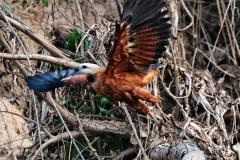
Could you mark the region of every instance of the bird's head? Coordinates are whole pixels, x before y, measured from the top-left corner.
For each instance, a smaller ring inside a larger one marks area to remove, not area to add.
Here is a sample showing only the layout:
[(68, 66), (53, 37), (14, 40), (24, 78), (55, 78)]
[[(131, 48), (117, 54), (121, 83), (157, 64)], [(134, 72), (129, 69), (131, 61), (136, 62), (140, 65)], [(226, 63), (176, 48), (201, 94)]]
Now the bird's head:
[(94, 81), (95, 81), (94, 76), (99, 70), (100, 68), (101, 70), (101, 67), (95, 64), (89, 63), (83, 63), (81, 64), (77, 67), (77, 68), (80, 73), (85, 75), (90, 83)]
[(81, 64), (77, 67), (81, 73), (82, 74), (86, 75), (86, 76), (90, 74), (94, 74), (92, 75), (96, 74), (101, 67), (95, 64), (89, 63), (83, 63)]

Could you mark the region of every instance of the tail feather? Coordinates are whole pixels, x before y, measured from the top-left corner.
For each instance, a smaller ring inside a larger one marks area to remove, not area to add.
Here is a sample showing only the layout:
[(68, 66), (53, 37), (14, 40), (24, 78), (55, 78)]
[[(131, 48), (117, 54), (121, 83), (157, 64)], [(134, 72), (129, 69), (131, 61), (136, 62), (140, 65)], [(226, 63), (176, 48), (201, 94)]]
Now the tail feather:
[(27, 83), (27, 86), (31, 89), (37, 92), (47, 92), (52, 90), (56, 88), (64, 86), (66, 81), (68, 77), (75, 77), (73, 76), (78, 75), (82, 73), (80, 73), (78, 68), (74, 68), (76, 69), (72, 69), (62, 70), (57, 73), (59, 74), (57, 74), (53, 72), (47, 72), (43, 74), (38, 74), (34, 76), (29, 76), (25, 79)]

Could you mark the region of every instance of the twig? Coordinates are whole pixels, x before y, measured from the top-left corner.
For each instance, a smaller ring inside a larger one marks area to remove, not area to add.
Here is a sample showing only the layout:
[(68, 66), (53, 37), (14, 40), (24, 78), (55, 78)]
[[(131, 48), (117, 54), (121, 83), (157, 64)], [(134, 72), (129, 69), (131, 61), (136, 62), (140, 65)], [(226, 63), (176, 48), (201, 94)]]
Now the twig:
[[(111, 121), (107, 121), (93, 120), (89, 121), (89, 119), (85, 120), (82, 120), (83, 125), (84, 123), (83, 129), (87, 137), (95, 137), (101, 135), (112, 135), (120, 138), (124, 138), (129, 139), (131, 135), (132, 130), (128, 125), (126, 122), (118, 122), (113, 120)], [(60, 140), (67, 140), (71, 139), (68, 132), (65, 132), (56, 136), (51, 137), (46, 143), (42, 144), (42, 150), (44, 150), (50, 145), (59, 141)], [(73, 138), (79, 138), (83, 137), (82, 133), (79, 131), (70, 131), (71, 134)], [(40, 151), (40, 148), (36, 151), (35, 155), (38, 155)], [(77, 127), (79, 126), (74, 126)]]
[[(234, 61), (234, 59), (230, 56), (229, 56), (228, 52), (227, 52), (224, 50), (218, 47), (215, 47), (215, 49), (223, 53), (229, 57), (230, 59), (230, 60)], [(208, 42), (206, 42), (202, 40), (201, 43), (203, 43), (207, 45), (208, 45), (208, 46), (213, 48), (214, 46)], [(209, 50), (211, 50), (210, 48)]]
[(23, 50), (25, 55), (26, 55), (27, 60), (29, 68), (30, 66), (31, 68), (29, 57), (28, 59), (28, 55), (24, 45), (23, 45), (22, 41), (17, 34), (10, 24), (6, 17), (0, 9), (0, 12), (4, 18), (8, 25), (11, 30), (11, 31), (15, 36), (19, 42), (22, 47)]
[[(148, 160), (148, 158), (146, 154), (142, 144), (139, 138), (135, 127), (133, 123), (129, 113), (125, 105), (122, 105), (122, 109), (123, 108), (125, 113), (132, 128), (136, 139), (141, 150), (144, 157), (144, 160)], [(121, 105), (119, 101), (119, 107)]]
[(84, 25), (83, 21), (84, 23), (84, 21), (81, 8), (79, 2), (79, 0), (75, 0), (75, 2), (77, 6), (78, 12), (80, 23), (82, 25), (80, 25), (83, 31), (85, 30), (84, 27), (85, 29)]
[(90, 51), (86, 51), (86, 53), (88, 53), (92, 60), (97, 64), (102, 67), (104, 66), (100, 63), (99, 62), (92, 54)]
[(39, 125), (38, 112), (37, 105), (35, 100), (34, 93), (32, 90), (32, 94), (34, 105), (33, 103), (34, 107), (36, 116), (35, 114), (36, 118), (37, 124), (37, 130), (39, 138), (39, 143), (40, 147), (41, 155), (42, 160), (44, 159), (43, 154), (42, 144), (42, 140), (40, 126), (39, 127), (40, 123)]
[(185, 121), (188, 117), (187, 113), (184, 111), (182, 103), (181, 105), (180, 102), (176, 99), (177, 97), (172, 94), (169, 88), (168, 89), (164, 83), (163, 76), (164, 71), (166, 66), (163, 68), (162, 75), (159, 75), (159, 77), (163, 83), (162, 84), (164, 88), (164, 89), (174, 100), (179, 107), (182, 114), (183, 114), (184, 119)]
[(180, 29), (178, 28), (179, 31), (184, 31), (191, 27), (192, 26), (194, 21), (194, 17), (192, 15), (189, 11), (185, 4), (186, 3), (182, 0), (181, 1), (181, 2), (184, 8), (189, 16), (191, 20), (191, 21), (189, 25), (182, 29)]
[(82, 160), (85, 160), (83, 156), (76, 143), (67, 126), (66, 123), (65, 123), (63, 118), (61, 114), (55, 104), (49, 92), (47, 93), (51, 100), (54, 106), (54, 108), (57, 112), (63, 124), (69, 135), (71, 139), (72, 141), (73, 139), (73, 143), (76, 149)]
[[(84, 132), (83, 127), (84, 124), (80, 125), (79, 126), (80, 127), (78, 127), (83, 136), (86, 141), (88, 146), (94, 155), (98, 160), (102, 160), (101, 159), (97, 153), (96, 149), (94, 149), (89, 141), (89, 140)], [(78, 114), (75, 110), (75, 114), (78, 116), (76, 116), (79, 123), (80, 124), (81, 124), (81, 122), (79, 118)]]
[(179, 4), (178, 6), (177, 1), (173, 0), (171, 0), (169, 6), (170, 9), (169, 9), (171, 17), (172, 30), (171, 32), (174, 38), (176, 38), (178, 35), (178, 31), (179, 15), (178, 8)]
[(26, 121), (28, 121), (32, 122), (36, 124), (37, 122), (33, 120), (31, 120), (28, 118), (13, 112), (5, 111), (0, 111), (1, 112), (3, 112), (15, 115), (20, 117)]
[[(92, 93), (91, 91), (90, 93), (91, 88), (89, 87), (87, 87), (88, 92), (89, 94), (88, 93), (89, 96), (91, 109), (91, 113), (95, 115), (96, 113), (96, 109), (97, 109), (96, 105), (94, 101), (94, 97)], [(102, 146), (102, 142), (101, 137), (98, 137), (97, 140), (98, 152), (100, 156), (104, 155), (103, 152)]]
[(93, 0), (90, 0), (90, 2), (93, 7), (96, 11), (97, 13), (97, 17), (96, 15), (97, 19), (97, 22), (99, 25), (100, 21), (100, 15), (97, 8), (93, 3)]
[[(80, 46), (82, 46), (83, 47), (83, 51), (82, 49), (81, 52), (82, 50), (81, 55), (84, 55), (84, 49), (84, 45), (82, 45), (83, 42), (88, 35), (91, 30), (95, 27), (95, 24), (91, 26), (85, 34), (84, 32), (84, 36), (81, 36), (81, 40), (76, 49), (76, 53), (78, 51)], [(82, 32), (82, 34), (83, 34), (83, 33)]]
[(82, 117), (94, 119), (95, 118), (96, 119), (107, 120), (111, 121), (112, 120), (122, 122), (126, 122), (124, 121), (126, 120), (115, 117), (109, 117), (98, 115), (97, 115), (87, 114), (89, 115), (78, 113), (80, 116), (80, 117), (84, 118)]
[[(175, 96), (178, 96), (179, 94), (179, 87), (180, 83), (179, 85), (180, 77), (179, 72), (177, 68), (177, 63), (176, 59), (177, 53), (176, 55), (177, 51), (176, 52), (177, 48), (171, 46), (172, 50), (172, 56), (174, 68), (173, 66), (174, 73), (174, 77), (175, 91)], [(175, 114), (178, 119), (180, 116), (179, 109), (177, 109)]]
[(66, 54), (72, 56), (76, 57), (78, 59), (85, 59), (87, 58), (83, 55), (80, 55), (73, 52), (64, 48), (62, 48), (58, 46), (57, 48)]
[[(82, 30), (85, 31), (85, 29), (83, 21), (83, 17), (81, 8), (78, 0), (75, 0), (75, 1), (78, 11), (80, 19), (80, 25)], [(81, 36), (82, 40), (81, 41), (78, 45), (76, 51), (77, 53), (80, 45), (81, 47), (80, 54), (83, 55), (84, 55), (84, 45), (81, 45), (83, 41), (88, 33), (86, 34), (82, 32)]]
[[(105, 121), (93, 120), (84, 125), (84, 131), (85, 129), (90, 132), (93, 132), (99, 135), (107, 135), (111, 134), (122, 138), (129, 138), (130, 136), (130, 128), (128, 128), (126, 123), (124, 122), (119, 122), (114, 120), (110, 121)], [(55, 107), (56, 106), (61, 115), (65, 121), (66, 121), (71, 125), (75, 127), (78, 127), (79, 124), (78, 123), (76, 117), (74, 117), (71, 113), (67, 111), (61, 106), (56, 103), (54, 103), (48, 96), (47, 98), (44, 94), (38, 93), (34, 93), (36, 94), (43, 99), (54, 109)]]
[[(230, 22), (229, 18), (226, 18), (225, 25), (226, 23), (225, 27), (226, 26), (228, 39), (230, 42), (231, 49), (233, 58), (234, 59), (233, 64), (236, 65), (237, 65), (237, 59), (236, 55), (238, 52), (238, 56), (240, 53), (240, 48), (239, 50), (238, 40), (236, 38), (237, 36), (235, 32), (235, 28), (234, 21)], [(229, 4), (227, 10), (225, 4), (223, 0), (220, 1), (222, 1), (221, 3), (223, 11), (226, 15), (228, 17), (227, 13), (228, 13), (229, 8), (232, 6), (234, 8), (231, 8), (232, 10), (233, 13), (235, 9), (236, 6), (235, 5), (235, 0), (231, 1), (232, 3), (229, 2)], [(232, 15), (232, 19), (234, 19), (234, 13)], [(234, 51), (237, 50), (237, 52)], [(220, 13), (219, 15), (221, 16)], [(221, 18), (220, 21), (222, 20)]]
[(46, 134), (47, 134), (49, 138), (53, 138), (54, 136), (44, 127), (42, 127), (42, 128)]
[[(64, 132), (64, 133), (59, 134), (56, 136), (54, 136), (47, 141), (46, 143), (42, 144), (42, 149), (45, 150), (48, 146), (57, 142), (61, 140), (66, 140), (70, 139), (69, 133), (68, 132)], [(80, 131), (71, 131), (70, 134), (71, 134), (73, 138), (80, 138), (84, 136), (80, 133), (78, 132)], [(89, 132), (85, 133), (89, 136), (97, 136), (94, 134)], [(40, 151), (40, 147), (35, 153), (35, 155), (38, 155), (41, 150)]]
[(131, 148), (129, 148), (121, 152), (116, 156), (111, 159), (114, 160), (118, 160), (127, 159), (125, 158), (137, 152), (137, 148), (133, 147)]
[(231, 77), (236, 78), (235, 76), (227, 72), (220, 67), (214, 62), (210, 59), (212, 58), (210, 58), (206, 55), (205, 54), (205, 53), (200, 50), (199, 48), (198, 50), (203, 56), (209, 60), (209, 62), (210, 62), (218, 69), (225, 74)]
[[(6, 41), (6, 40), (3, 35), (2, 31), (0, 31), (0, 41), (2, 45), (3, 45), (7, 52), (13, 54), (13, 51), (12, 50)], [(18, 68), (22, 73), (24, 75), (28, 75), (28, 73), (23, 66), (18, 60), (13, 60), (13, 61)]]
[[(81, 23), (83, 23), (88, 27), (86, 28), (90, 28), (90, 26), (82, 19), (81, 18), (77, 13), (76, 10), (74, 10), (71, 6), (71, 9), (75, 12), (77, 17), (80, 19)], [(79, 27), (81, 27), (80, 25)], [(84, 31), (83, 29), (82, 31)]]
[(226, 12), (222, 20), (221, 27), (220, 28), (217, 36), (216, 39), (213, 50), (211, 53), (211, 55), (209, 59), (208, 57), (209, 61), (209, 63), (212, 62), (210, 61), (212, 57), (215, 50), (216, 45), (217, 47), (218, 40), (220, 36), (220, 34), (222, 30), (224, 22), (228, 14), (227, 14), (229, 9), (231, 5), (230, 5), (232, 1), (233, 0), (230, 0), (229, 3), (228, 7), (227, 8)]

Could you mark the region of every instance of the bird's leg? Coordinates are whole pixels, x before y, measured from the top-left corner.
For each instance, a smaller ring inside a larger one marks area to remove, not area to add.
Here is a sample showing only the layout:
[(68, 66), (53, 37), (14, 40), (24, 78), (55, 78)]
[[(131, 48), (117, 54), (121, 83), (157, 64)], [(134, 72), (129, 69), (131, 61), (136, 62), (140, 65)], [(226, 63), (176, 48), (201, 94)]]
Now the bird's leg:
[(132, 89), (132, 94), (136, 97), (137, 97), (148, 102), (150, 102), (157, 106), (158, 105), (158, 101), (157, 97), (153, 96), (148, 90), (138, 87), (136, 87), (133, 91)]
[[(138, 87), (136, 87), (133, 91), (132, 89), (132, 93), (135, 97), (139, 98), (138, 101), (140, 104), (141, 102), (141, 106), (146, 106), (144, 107), (140, 107), (143, 108), (148, 108), (144, 102), (141, 100), (144, 100), (148, 102), (152, 102), (155, 106), (159, 108), (161, 112), (161, 108), (159, 106), (157, 98), (154, 96), (148, 91), (142, 88)], [(149, 112), (147, 114), (151, 116), (153, 120), (156, 124), (160, 124), (162, 120), (162, 118), (160, 117), (155, 116), (149, 109)]]

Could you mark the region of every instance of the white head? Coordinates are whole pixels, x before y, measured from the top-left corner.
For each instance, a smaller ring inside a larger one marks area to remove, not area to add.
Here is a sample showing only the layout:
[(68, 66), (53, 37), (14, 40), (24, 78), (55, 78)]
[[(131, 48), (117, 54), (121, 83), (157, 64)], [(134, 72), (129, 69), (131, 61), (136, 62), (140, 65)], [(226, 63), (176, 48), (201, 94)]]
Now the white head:
[(87, 76), (91, 74), (92, 75), (96, 74), (101, 67), (95, 64), (89, 63), (84, 63), (80, 64), (77, 68), (79, 69), (79, 73), (80, 71), (82, 75), (83, 74)]

